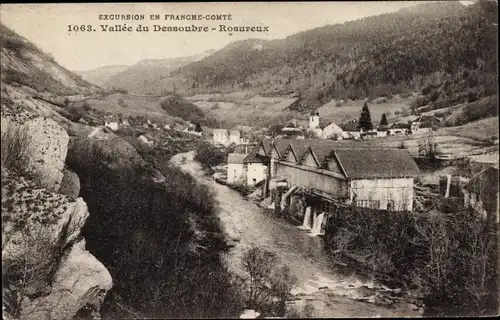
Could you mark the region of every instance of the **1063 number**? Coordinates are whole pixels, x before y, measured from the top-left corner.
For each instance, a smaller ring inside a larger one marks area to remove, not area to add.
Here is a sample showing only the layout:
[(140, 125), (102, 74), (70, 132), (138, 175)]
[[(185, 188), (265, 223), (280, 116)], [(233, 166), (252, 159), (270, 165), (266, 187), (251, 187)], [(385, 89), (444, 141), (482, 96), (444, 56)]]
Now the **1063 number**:
[(93, 27), (90, 25), (68, 25), (68, 31), (71, 32), (79, 32), (77, 31), (84, 32), (88, 32), (95, 31)]

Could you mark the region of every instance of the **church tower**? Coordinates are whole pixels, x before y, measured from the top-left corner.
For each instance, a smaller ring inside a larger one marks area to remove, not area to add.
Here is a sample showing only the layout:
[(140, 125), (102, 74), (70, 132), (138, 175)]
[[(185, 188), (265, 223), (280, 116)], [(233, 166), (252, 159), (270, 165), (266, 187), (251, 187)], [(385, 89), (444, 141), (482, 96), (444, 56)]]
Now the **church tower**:
[(315, 110), (310, 113), (309, 120), (309, 129), (318, 129), (320, 125), (320, 119), (319, 112)]

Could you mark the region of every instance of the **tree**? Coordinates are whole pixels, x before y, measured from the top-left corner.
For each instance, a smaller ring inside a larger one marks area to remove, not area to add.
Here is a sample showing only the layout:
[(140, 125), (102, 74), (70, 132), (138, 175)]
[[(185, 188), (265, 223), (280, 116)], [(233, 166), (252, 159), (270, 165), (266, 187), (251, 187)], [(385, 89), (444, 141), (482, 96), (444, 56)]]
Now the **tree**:
[(369, 109), (367, 103), (365, 102), (361, 111), (361, 113), (358, 124), (358, 128), (362, 129), (366, 131), (373, 129), (373, 126)]
[(268, 131), (270, 136), (274, 137), (278, 136), (281, 132), (282, 128), (283, 130), (283, 125), (279, 124), (272, 124), (269, 129), (269, 131)]
[(197, 123), (195, 127), (195, 132), (202, 132), (202, 129), (200, 123)]
[(381, 126), (387, 126), (388, 124), (387, 117), (386, 119), (386, 114), (384, 113), (383, 112), (382, 117), (380, 123)]
[(273, 313), (278, 316), (284, 316), (286, 311), (286, 301), (293, 287), (296, 283), (297, 279), (288, 266), (278, 264), (279, 260), (275, 253), (254, 247), (244, 253), (242, 260), (242, 266), (247, 276), (242, 278), (244, 287), (247, 294), (247, 308), (256, 310), (260, 310), (269, 308), (274, 309)]

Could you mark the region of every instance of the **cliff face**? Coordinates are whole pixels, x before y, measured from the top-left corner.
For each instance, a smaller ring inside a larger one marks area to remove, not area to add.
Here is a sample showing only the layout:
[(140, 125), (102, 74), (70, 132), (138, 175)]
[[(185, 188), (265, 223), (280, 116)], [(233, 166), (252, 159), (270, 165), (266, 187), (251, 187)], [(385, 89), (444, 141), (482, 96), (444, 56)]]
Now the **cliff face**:
[(1, 52), (1, 138), (2, 184), (1, 188), (2, 228), (3, 305), (5, 314), (11, 319), (68, 319), (81, 316), (97, 315), (102, 300), (112, 285), (112, 279), (106, 268), (86, 250), (81, 230), (89, 214), (86, 202), (78, 197), (80, 188), (79, 177), (65, 168), (69, 140), (68, 129), (74, 124), (62, 115), (65, 107), (63, 102), (68, 95), (90, 94), (99, 89), (57, 64), (53, 59), (28, 41), (0, 24)]
[[(67, 132), (53, 120), (28, 113), (22, 122), (2, 112), (2, 145), (4, 141), (4, 134), (12, 130), (22, 128), (29, 138), (29, 143), (24, 146), (29, 157), (28, 162), (29, 166), (38, 173), (36, 181), (13, 172), (2, 166), (2, 257), (4, 272), (3, 279), (4, 307), (9, 314), (20, 319), (67, 319), (86, 312), (94, 313), (99, 311), (100, 305), (106, 293), (112, 286), (111, 276), (104, 266), (85, 249), (85, 242), (80, 232), (89, 214), (86, 203), (78, 197), (79, 184), (78, 177), (64, 168), (69, 139)], [(6, 153), (12, 150), (2, 148), (2, 163)], [(59, 189), (62, 181), (69, 186)]]
[(104, 266), (85, 249), (85, 242), (79, 233), (89, 214), (86, 203), (81, 199), (53, 193), (43, 188), (39, 188), (30, 181), (2, 169), (2, 257), (4, 272), (4, 292), (7, 311), (21, 319), (65, 319), (73, 317), (80, 310), (85, 307), (95, 311), (99, 310), (100, 302), (106, 293), (112, 286), (111, 276)]

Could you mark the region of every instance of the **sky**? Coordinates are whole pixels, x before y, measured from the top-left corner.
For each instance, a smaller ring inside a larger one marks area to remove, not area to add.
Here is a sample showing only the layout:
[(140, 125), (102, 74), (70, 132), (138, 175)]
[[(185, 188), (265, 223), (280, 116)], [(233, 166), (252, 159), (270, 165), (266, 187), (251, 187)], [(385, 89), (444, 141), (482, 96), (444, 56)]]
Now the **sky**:
[[(197, 54), (213, 49), (219, 49), (234, 41), (251, 38), (270, 39), (284, 38), (300, 31), (394, 11), (428, 1), (379, 1), (373, 2), (285, 2), (193, 3), (132, 3), (112, 4), (106, 3), (88, 4), (1, 4), (0, 9), (0, 21), (7, 26), (34, 43), (45, 52), (50, 53), (58, 63), (70, 70), (86, 70), (107, 65), (132, 65), (144, 59), (158, 59), (179, 57)], [(215, 14), (231, 14), (231, 20), (209, 21), (173, 21), (165, 20), (165, 15), (178, 15), (180, 14), (210, 15)], [(153, 24), (165, 26), (174, 26), (203, 25), (209, 27), (210, 32), (155, 32), (151, 29)], [(146, 19), (142, 21), (109, 21), (99, 20), (99, 14), (144, 14)], [(235, 32), (231, 33), (218, 31), (219, 25), (234, 26), (269, 26), (269, 32)], [(133, 32), (103, 32), (100, 25), (126, 24), (133, 27)], [(68, 32), (68, 25), (90, 25), (97, 31), (87, 32)], [(151, 26), (149, 32), (136, 32), (138, 24)], [(153, 21), (148, 17), (152, 14), (160, 14), (161, 20)]]

